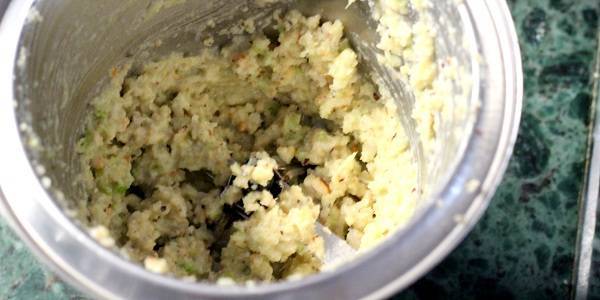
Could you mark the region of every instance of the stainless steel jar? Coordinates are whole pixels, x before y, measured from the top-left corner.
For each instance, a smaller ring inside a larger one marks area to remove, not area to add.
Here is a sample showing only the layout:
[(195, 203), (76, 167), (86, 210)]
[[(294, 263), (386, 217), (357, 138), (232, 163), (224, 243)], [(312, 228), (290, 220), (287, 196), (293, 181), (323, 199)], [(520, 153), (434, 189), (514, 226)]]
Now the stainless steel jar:
[[(322, 299), (382, 298), (409, 285), (438, 263), (460, 242), (482, 215), (504, 172), (517, 135), (522, 99), (522, 72), (517, 38), (506, 4), (500, 0), (435, 1), (431, 11), (438, 33), (437, 48), (439, 57), (454, 57), (466, 69), (468, 84), (455, 83), (455, 94), (465, 95), (466, 115), (454, 111), (443, 120), (443, 150), (436, 154), (427, 173), (431, 191), (410, 223), (373, 250), (337, 269), (300, 280), (265, 285), (224, 287), (205, 283), (191, 283), (151, 273), (99, 245), (72, 216), (69, 207), (82, 200), (83, 194), (75, 182), (77, 158), (72, 150), (84, 119), (87, 102), (97, 91), (110, 67), (127, 57), (142, 59), (166, 54), (176, 48), (180, 51), (194, 51), (202, 37), (197, 25), (210, 20), (234, 20), (249, 11), (260, 14), (261, 8), (252, 6), (248, 11), (239, 9), (239, 5), (254, 1), (78, 0), (14, 0), (9, 3), (0, 1), (0, 13), (3, 17), (0, 27), (0, 136), (3, 140), (0, 150), (0, 185), (3, 198), (0, 203), (8, 220), (39, 258), (70, 283), (98, 297), (133, 299), (201, 298), (220, 299), (229, 298), (252, 299), (279, 298)], [(349, 31), (360, 37), (373, 31), (361, 6), (345, 10), (345, 1), (308, 1), (286, 2), (308, 13), (321, 12), (325, 17), (345, 19)]]

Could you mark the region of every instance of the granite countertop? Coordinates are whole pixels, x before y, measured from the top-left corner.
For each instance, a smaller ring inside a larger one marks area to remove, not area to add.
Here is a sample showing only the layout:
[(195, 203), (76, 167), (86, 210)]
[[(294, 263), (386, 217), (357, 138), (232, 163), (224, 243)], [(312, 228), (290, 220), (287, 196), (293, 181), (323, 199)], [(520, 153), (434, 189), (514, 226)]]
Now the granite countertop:
[[(397, 295), (396, 299), (520, 298), (533, 299), (568, 298), (571, 294), (575, 261), (578, 214), (578, 204), (583, 185), (586, 152), (591, 120), (593, 63), (599, 26), (600, 0), (510, 0), (509, 4), (515, 21), (520, 41), (525, 77), (524, 109), (521, 128), (514, 155), (505, 177), (485, 215), (465, 241), (435, 269), (407, 290)], [(0, 220), (0, 299), (86, 299), (82, 294), (62, 282), (40, 265), (4, 222)], [(600, 239), (596, 238), (594, 246), (599, 253), (594, 255), (590, 297), (600, 299)]]
[[(591, 117), (593, 64), (599, 25), (600, 1), (564, 0), (514, 0), (509, 3), (519, 36), (523, 60), (525, 94), (521, 127), (514, 154), (505, 177), (485, 215), (465, 241), (434, 270), (398, 298), (436, 299), (440, 298), (565, 299), (571, 296), (578, 220), (578, 203), (583, 185), (586, 151)], [(600, 298), (600, 289), (592, 290), (590, 296)], [(600, 285), (600, 269), (593, 280)], [(600, 268), (600, 257), (595, 257)]]

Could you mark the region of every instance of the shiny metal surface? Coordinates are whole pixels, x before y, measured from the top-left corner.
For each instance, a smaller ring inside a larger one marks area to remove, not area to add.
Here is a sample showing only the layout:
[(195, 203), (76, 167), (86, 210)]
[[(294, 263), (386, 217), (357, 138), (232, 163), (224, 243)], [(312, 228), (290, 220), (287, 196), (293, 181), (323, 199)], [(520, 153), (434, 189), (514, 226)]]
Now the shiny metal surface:
[(586, 174), (583, 193), (579, 206), (579, 214), (575, 262), (573, 278), (574, 280), (574, 286), (572, 294), (572, 299), (588, 299), (590, 280), (595, 280), (591, 275), (594, 250), (594, 241), (596, 233), (596, 229), (600, 188), (600, 107), (599, 103), (600, 95), (600, 28), (597, 34), (597, 42), (595, 62), (593, 77), (592, 96), (593, 101), (591, 105), (593, 130), (590, 133), (588, 149), (586, 155)]
[[(72, 0), (35, 0), (35, 9), (42, 17), (41, 21), (28, 11), (34, 0), (13, 0), (4, 14), (0, 28), (0, 120), (0, 135), (4, 140), (0, 152), (0, 186), (5, 197), (2, 203), (16, 230), (38, 256), (64, 278), (81, 289), (101, 298), (139, 299), (194, 298), (221, 299), (229, 298), (252, 299), (278, 298), (329, 299), (382, 298), (412, 283), (445, 257), (465, 236), (483, 213), (505, 170), (516, 137), (521, 109), (522, 81), (520, 55), (512, 21), (505, 3), (499, 0), (436, 1), (432, 12), (438, 32), (438, 56), (455, 56), (471, 76), (470, 90), (465, 90), (457, 83), (455, 89), (456, 99), (449, 99), (452, 108), (462, 99), (473, 113), (462, 116), (456, 108), (442, 123), (442, 146), (428, 164), (427, 177), (431, 192), (409, 225), (373, 250), (335, 270), (299, 280), (252, 287), (236, 286), (224, 288), (210, 284), (186, 282), (148, 272), (96, 243), (68, 213), (68, 207), (84, 201), (81, 190), (74, 180), (77, 168), (73, 146), (80, 134), (87, 104), (106, 79), (107, 69), (127, 59), (139, 60), (158, 57), (174, 50), (193, 53), (204, 36), (201, 25), (211, 18), (223, 25), (240, 18), (242, 13), (267, 14), (268, 10), (252, 7), (245, 13), (238, 7), (247, 1), (187, 1), (154, 13), (152, 3), (170, 3), (166, 1)], [(344, 11), (345, 1), (293, 1), (294, 6), (307, 13), (321, 13), (328, 18), (342, 18), (350, 33), (366, 40), (373, 36), (373, 23), (363, 21), (368, 15), (358, 6)], [(465, 187), (474, 179), (480, 183), (474, 190)]]

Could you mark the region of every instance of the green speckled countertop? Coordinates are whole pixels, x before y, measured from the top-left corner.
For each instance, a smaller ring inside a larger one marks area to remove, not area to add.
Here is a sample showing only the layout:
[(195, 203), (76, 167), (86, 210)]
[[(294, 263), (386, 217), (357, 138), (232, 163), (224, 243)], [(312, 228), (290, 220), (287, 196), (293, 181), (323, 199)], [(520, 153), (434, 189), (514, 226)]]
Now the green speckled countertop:
[[(509, 2), (520, 38), (525, 76), (525, 92), (522, 124), (514, 155), (504, 180), (484, 217), (464, 242), (436, 268), (406, 291), (396, 295), (397, 299), (501, 299), (524, 298), (529, 299), (568, 298), (572, 288), (579, 201), (582, 187), (592, 99), (592, 74), (597, 32), (599, 28), (600, 0), (513, 0)], [(84, 299), (81, 294), (63, 283), (39, 264), (4, 222), (0, 221), (0, 299)], [(590, 298), (600, 298), (600, 239), (596, 238), (594, 246), (599, 251), (593, 258)]]
[[(565, 0), (509, 1), (519, 36), (523, 60), (525, 94), (521, 127), (514, 154), (505, 177), (484, 217), (464, 242), (439, 266), (402, 296), (416, 296), (420, 299), (444, 298), (529, 299), (567, 299), (571, 293), (578, 218), (578, 203), (583, 183), (586, 148), (589, 130), (593, 64), (596, 47), (600, 1)], [(594, 279), (600, 282), (600, 276)]]

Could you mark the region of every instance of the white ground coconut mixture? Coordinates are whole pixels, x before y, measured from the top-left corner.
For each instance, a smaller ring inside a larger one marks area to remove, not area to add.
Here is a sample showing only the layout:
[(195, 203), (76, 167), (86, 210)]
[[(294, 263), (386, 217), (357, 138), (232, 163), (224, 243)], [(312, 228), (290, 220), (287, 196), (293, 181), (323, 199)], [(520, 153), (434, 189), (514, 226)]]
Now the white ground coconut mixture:
[[(294, 11), (278, 19), (279, 36), (275, 39), (255, 34), (248, 50), (233, 46), (218, 50), (207, 50), (196, 56), (172, 55), (133, 71), (129, 65), (111, 70), (112, 82), (93, 103), (94, 113), (78, 146), (84, 171), (83, 176), (89, 200), (83, 210), (90, 224), (109, 230), (95, 230), (124, 250), (130, 258), (144, 264), (153, 271), (202, 280), (269, 281), (319, 272), (322, 264), (324, 242), (315, 232), (315, 223), (322, 223), (357, 249), (368, 249), (409, 220), (416, 206), (417, 170), (393, 100), (380, 91), (367, 76), (357, 72), (358, 58), (343, 35), (343, 25), (340, 21), (322, 22), (319, 16), (306, 17)], [(421, 35), (415, 38), (400, 36), (382, 40), (381, 47), (390, 53), (394, 39), (401, 38), (404, 51), (410, 51), (413, 44), (418, 67), (406, 70), (419, 94), (431, 89), (435, 70), (432, 35), (420, 27)], [(424, 138), (434, 138), (433, 114), (438, 105), (432, 102), (420, 107), (416, 120)], [(235, 207), (244, 209), (246, 217), (236, 218)]]

